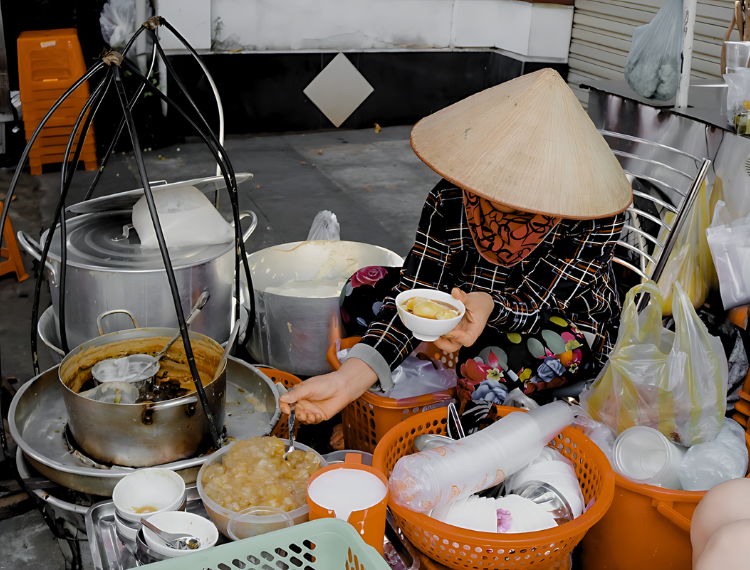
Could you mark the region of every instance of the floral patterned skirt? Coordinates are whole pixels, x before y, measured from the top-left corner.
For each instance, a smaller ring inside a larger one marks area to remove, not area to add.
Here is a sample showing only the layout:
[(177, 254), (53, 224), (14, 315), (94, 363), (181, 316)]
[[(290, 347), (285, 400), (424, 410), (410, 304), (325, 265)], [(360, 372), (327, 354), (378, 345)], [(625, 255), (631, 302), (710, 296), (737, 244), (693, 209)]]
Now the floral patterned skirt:
[(464, 403), (470, 400), (484, 400), (503, 405), (508, 393), (518, 387), (523, 393), (544, 398), (543, 391), (593, 377), (596, 373), (596, 362), (584, 337), (574, 324), (559, 316), (553, 316), (534, 334), (525, 334), (500, 332), (488, 326), (472, 347), (463, 347), (459, 353), (457, 369), (459, 373), (458, 395)]

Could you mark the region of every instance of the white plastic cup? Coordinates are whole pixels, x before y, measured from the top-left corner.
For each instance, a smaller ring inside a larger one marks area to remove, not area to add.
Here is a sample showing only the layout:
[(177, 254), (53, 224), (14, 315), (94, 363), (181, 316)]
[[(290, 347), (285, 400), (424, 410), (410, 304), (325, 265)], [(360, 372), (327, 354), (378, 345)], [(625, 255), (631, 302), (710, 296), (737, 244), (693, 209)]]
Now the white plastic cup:
[(678, 473), (678, 468), (688, 448), (672, 443), (660, 431), (644, 426), (636, 426), (623, 431), (614, 442), (613, 453), (614, 469), (622, 476), (636, 483), (645, 484), (676, 490), (682, 489)]
[(750, 41), (725, 41), (726, 51), (726, 64), (727, 68), (737, 68), (739, 67), (746, 68), (750, 59)]
[(527, 415), (536, 421), (543, 441), (548, 442), (555, 438), (564, 428), (572, 424), (574, 420), (574, 416), (571, 407), (566, 403), (562, 401), (556, 401), (528, 411)]

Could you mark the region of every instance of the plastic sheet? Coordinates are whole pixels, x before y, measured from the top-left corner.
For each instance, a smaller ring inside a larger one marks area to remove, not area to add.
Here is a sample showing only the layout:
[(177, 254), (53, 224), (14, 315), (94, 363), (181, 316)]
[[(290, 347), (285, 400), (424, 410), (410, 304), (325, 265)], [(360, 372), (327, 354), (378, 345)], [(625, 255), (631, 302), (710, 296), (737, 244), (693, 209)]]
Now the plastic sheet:
[(718, 276), (722, 300), (725, 310), (750, 303), (750, 216), (734, 220), (723, 201), (719, 201), (716, 206), (712, 223), (706, 232), (709, 245)]
[(340, 227), (335, 214), (327, 209), (318, 213), (315, 217), (306, 241), (323, 240), (336, 241), (340, 240)]
[[(720, 431), (726, 407), (728, 372), (727, 360), (720, 339), (710, 335), (698, 317), (687, 295), (677, 282), (673, 293), (674, 339), (670, 344), (671, 334), (662, 332), (661, 294), (655, 284), (651, 281), (629, 290), (623, 309), (618, 339), (608, 364), (590, 389), (581, 394), (581, 406), (595, 420), (605, 423), (618, 435), (630, 427), (640, 425), (656, 428), (671, 441), (687, 447), (715, 439)], [(653, 297), (647, 307), (638, 315), (634, 299), (639, 291), (647, 291)]]
[[(235, 238), (234, 229), (224, 219), (201, 191), (191, 185), (179, 188), (159, 190), (158, 187), (153, 189), (153, 195), (165, 241), (169, 248), (176, 248), (227, 243)], [(142, 247), (155, 249), (158, 245), (153, 224), (144, 194), (134, 206), (132, 216), (133, 225), (138, 234)]]
[(710, 442), (696, 445), (690, 448), (685, 455), (678, 469), (679, 478), (684, 490), (693, 491), (706, 491), (723, 482), (733, 479), (745, 477), (748, 469), (748, 453), (745, 438), (745, 430), (735, 421), (729, 418), (725, 418), (721, 431), (716, 439)]
[(668, 100), (675, 96), (678, 86), (681, 61), (683, 6), (682, 0), (667, 0), (650, 23), (636, 28), (633, 33), (632, 46), (628, 56), (625, 68), (625, 78), (632, 89), (641, 96), (658, 100)]

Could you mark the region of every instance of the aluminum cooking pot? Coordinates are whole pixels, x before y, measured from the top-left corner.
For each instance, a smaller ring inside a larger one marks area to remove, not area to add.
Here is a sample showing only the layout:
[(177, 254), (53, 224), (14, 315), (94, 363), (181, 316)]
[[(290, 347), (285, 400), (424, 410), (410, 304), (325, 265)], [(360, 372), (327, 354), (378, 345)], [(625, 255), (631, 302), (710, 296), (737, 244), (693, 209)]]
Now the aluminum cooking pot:
[[(80, 345), (98, 335), (96, 320), (98, 315), (113, 309), (125, 309), (133, 313), (140, 324), (149, 327), (177, 327), (177, 318), (160, 251), (156, 249), (143, 249), (131, 223), (132, 214), (129, 210), (81, 215), (67, 222), (66, 329), (69, 347)], [(233, 242), (225, 244), (169, 249), (184, 312), (186, 316), (202, 292), (209, 290), (211, 297), (191, 328), (223, 344), (228, 339), (234, 319), (234, 251)], [(56, 328), (59, 332), (59, 276), (61, 264), (59, 226), (55, 230), (48, 258), (45, 263), (53, 305)], [(40, 261), (42, 247), (24, 232), (18, 232), (18, 242), (33, 257)], [(108, 330), (122, 330), (132, 326), (126, 317), (116, 315), (107, 321)], [(243, 237), (246, 242), (257, 226), (257, 216), (251, 212), (243, 212), (240, 216), (253, 218)], [(48, 229), (40, 238), (43, 244), (48, 236)]]
[(339, 306), (340, 286), (358, 269), (369, 266), (402, 266), (403, 260), (396, 253), (378, 246), (348, 241), (311, 241), (290, 243), (272, 247), (248, 255), (256, 301), (256, 319), (248, 347), (251, 354), (258, 361), (296, 375), (309, 376), (332, 372), (325, 358), (328, 348), (345, 334)]
[[(196, 393), (159, 403), (113, 404), (87, 399), (77, 393), (86, 379), (91, 377), (90, 368), (98, 360), (137, 353), (156, 354), (178, 330), (162, 328), (137, 328), (104, 335), (89, 341), (71, 351), (63, 360), (59, 368), (59, 378), (63, 385), (63, 398), (68, 414), (70, 432), (80, 448), (98, 462), (134, 467), (141, 467), (165, 464), (187, 458), (208, 450), (211, 444), (208, 422)], [(206, 336), (190, 331), (190, 337), (198, 369), (208, 377), (204, 387), (216, 428), (220, 433), (223, 428), (225, 412), (226, 375), (225, 368), (216, 380), (210, 382), (223, 351), (220, 345)], [(184, 350), (180, 340), (167, 352), (163, 360), (184, 361)]]

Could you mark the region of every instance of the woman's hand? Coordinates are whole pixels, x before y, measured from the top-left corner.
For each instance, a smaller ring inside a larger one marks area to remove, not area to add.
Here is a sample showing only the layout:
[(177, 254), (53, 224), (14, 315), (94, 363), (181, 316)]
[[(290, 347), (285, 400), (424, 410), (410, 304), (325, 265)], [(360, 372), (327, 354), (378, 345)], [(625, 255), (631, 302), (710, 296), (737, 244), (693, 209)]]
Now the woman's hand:
[(453, 298), (462, 301), (466, 309), (464, 316), (455, 329), (449, 333), (440, 337), (434, 343), (438, 348), (447, 352), (456, 352), (463, 346), (472, 346), (477, 339), (482, 333), (489, 317), (494, 307), (494, 299), (488, 293), (479, 292), (466, 293), (455, 287), (451, 293)]
[(350, 358), (344, 362), (340, 369), (331, 373), (311, 378), (305, 381), (280, 397), (280, 406), (282, 413), (290, 414), (290, 404), (296, 404), (296, 418), (307, 424), (314, 424), (331, 419), (347, 405), (357, 399), (375, 383), (378, 379), (374, 371), (364, 362), (356, 358)]

